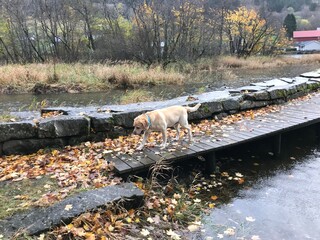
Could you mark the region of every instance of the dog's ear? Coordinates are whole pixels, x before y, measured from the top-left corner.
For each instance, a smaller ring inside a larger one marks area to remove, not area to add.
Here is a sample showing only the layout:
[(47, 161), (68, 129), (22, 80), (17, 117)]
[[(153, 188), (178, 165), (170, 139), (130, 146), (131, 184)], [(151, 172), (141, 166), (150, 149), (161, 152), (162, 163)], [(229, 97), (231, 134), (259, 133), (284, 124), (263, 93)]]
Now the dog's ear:
[(147, 118), (144, 116), (145, 117), (141, 117), (141, 122), (142, 124), (144, 129), (148, 129), (148, 125), (149, 126)]

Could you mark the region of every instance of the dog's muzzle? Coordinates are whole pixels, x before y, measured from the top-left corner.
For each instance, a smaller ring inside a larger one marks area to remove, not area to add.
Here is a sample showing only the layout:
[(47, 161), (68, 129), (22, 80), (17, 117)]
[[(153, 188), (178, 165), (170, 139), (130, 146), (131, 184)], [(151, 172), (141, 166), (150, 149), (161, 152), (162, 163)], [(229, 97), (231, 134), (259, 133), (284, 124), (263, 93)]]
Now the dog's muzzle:
[(143, 129), (140, 133), (136, 133), (138, 132), (134, 130), (133, 133), (135, 135), (137, 135), (144, 134), (144, 130)]

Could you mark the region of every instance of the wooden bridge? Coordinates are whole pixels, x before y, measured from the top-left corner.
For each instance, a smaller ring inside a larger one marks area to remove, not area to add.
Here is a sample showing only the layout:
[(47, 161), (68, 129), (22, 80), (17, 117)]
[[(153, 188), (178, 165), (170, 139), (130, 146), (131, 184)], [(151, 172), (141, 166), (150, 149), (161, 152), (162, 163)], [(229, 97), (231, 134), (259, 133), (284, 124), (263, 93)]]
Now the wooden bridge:
[(252, 119), (244, 119), (228, 126), (217, 133), (213, 130), (212, 135), (202, 134), (194, 135), (194, 141), (191, 145), (183, 141), (178, 146), (168, 147), (164, 150), (154, 147), (150, 148), (146, 147), (143, 151), (137, 151), (133, 154), (115, 153), (111, 153), (106, 156), (106, 160), (114, 162), (116, 172), (120, 174), (128, 174), (136, 172), (148, 170), (153, 164), (162, 159), (168, 160), (174, 162), (181, 160), (202, 156), (206, 159), (208, 170), (212, 172), (215, 168), (215, 153), (220, 150), (224, 150), (244, 143), (254, 141), (268, 137), (274, 137), (275, 154), (280, 153), (281, 145), (281, 134), (293, 130), (311, 125), (320, 122), (320, 94), (318, 93), (313, 95), (310, 99), (301, 101), (289, 102), (281, 106), (280, 110), (275, 112), (271, 112), (262, 116), (253, 117)]

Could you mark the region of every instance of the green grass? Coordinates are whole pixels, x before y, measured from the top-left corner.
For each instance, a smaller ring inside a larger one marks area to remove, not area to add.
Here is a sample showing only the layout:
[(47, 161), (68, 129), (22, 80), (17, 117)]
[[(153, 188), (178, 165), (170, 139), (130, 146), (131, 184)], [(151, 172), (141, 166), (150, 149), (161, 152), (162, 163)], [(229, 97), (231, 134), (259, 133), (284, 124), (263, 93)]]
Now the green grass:
[(128, 90), (120, 99), (120, 104), (125, 104), (141, 102), (153, 101), (154, 100), (153, 95), (149, 92), (145, 90), (141, 89), (136, 89), (138, 90)]
[(28, 179), (16, 182), (9, 181), (1, 182), (0, 185), (0, 219), (7, 217), (17, 212), (25, 210), (29, 207), (31, 203), (39, 199), (44, 193), (48, 192), (50, 185), (50, 190), (54, 191), (59, 188), (55, 180), (48, 177), (49, 176), (45, 176), (40, 179)]

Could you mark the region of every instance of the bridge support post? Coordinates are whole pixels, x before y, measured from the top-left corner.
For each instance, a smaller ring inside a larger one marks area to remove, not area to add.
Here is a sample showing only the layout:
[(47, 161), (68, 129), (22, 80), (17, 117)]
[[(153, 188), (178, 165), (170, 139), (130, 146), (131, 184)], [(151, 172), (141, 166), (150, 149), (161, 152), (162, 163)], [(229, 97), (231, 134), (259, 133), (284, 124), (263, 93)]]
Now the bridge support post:
[(281, 134), (279, 134), (275, 136), (274, 139), (274, 156), (276, 156), (276, 157), (280, 155), (281, 151), (281, 141), (282, 143), (281, 138), (282, 138)]
[(204, 156), (205, 160), (206, 170), (209, 174), (215, 172), (216, 168), (216, 155), (215, 151), (213, 151), (208, 153)]

